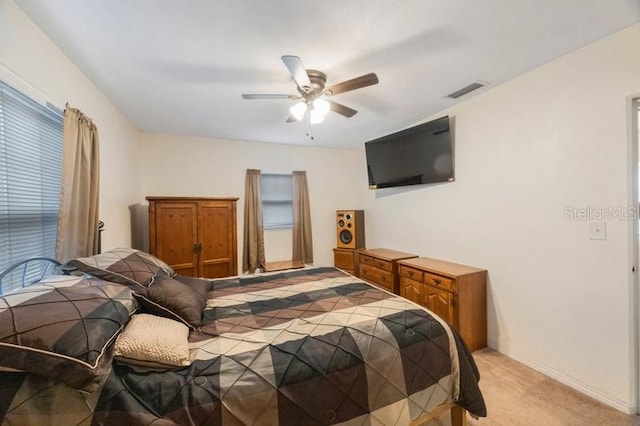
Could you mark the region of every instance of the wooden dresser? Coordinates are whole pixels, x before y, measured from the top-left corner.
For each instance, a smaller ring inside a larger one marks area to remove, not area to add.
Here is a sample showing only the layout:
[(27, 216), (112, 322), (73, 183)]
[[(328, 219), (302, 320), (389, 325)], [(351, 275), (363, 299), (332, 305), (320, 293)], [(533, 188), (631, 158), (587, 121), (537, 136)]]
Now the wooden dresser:
[(461, 336), (472, 352), (486, 347), (487, 341), (486, 284), (487, 271), (474, 267), (428, 258), (420, 258), (402, 260), (398, 262), (398, 271), (400, 278), (400, 295), (425, 307), (439, 316), (458, 330)]
[(234, 275), (238, 274), (237, 256), (236, 205), (238, 198), (156, 197), (147, 197), (149, 204), (149, 245), (150, 253), (166, 262), (175, 269), (178, 274), (199, 277), (214, 278)]
[(374, 249), (362, 249), (358, 250), (358, 277), (370, 283), (396, 294), (400, 294), (399, 289), (398, 269), (397, 262), (403, 259), (414, 258), (418, 257), (417, 255), (381, 248)]

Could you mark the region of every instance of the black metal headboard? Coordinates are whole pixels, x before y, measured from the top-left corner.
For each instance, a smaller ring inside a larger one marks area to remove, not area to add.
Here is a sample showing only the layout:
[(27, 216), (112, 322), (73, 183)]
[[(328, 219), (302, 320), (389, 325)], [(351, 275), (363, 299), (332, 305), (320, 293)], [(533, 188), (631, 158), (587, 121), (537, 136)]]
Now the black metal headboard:
[(0, 273), (0, 295), (5, 294), (10, 291), (19, 289), (35, 283), (43, 279), (44, 277), (58, 273), (63, 273), (60, 269), (61, 263), (54, 259), (46, 257), (34, 257), (14, 263)]

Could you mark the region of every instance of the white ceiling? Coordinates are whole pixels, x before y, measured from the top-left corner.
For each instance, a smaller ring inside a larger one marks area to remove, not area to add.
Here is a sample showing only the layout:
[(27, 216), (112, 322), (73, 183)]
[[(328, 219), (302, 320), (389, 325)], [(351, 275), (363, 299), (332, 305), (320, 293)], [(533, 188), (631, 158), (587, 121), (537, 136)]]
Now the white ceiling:
[[(623, 28), (640, 21), (640, 3), (636, 0), (328, 0), (317, 1), (287, 0), (126, 0), (15, 0), (28, 16), (104, 91), (140, 131), (352, 149), (366, 141), (405, 128), (457, 102), (444, 96), (476, 81), (482, 81), (494, 86)], [(377, 85), (337, 95), (332, 99), (360, 112), (350, 119), (331, 112), (324, 122), (310, 127), (315, 140), (307, 139), (305, 123), (285, 124), (291, 100), (242, 100), (241, 93), (273, 93), (296, 94), (295, 85), (280, 57), (286, 54), (299, 56), (306, 67), (326, 72), (329, 85), (374, 71), (381, 82)]]

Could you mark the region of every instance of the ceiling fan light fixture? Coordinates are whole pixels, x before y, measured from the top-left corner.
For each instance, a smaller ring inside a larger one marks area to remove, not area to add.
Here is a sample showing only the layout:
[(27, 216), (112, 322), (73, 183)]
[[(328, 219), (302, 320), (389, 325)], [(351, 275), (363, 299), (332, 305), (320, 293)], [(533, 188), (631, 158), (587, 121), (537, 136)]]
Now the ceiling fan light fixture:
[(330, 110), (330, 105), (329, 103), (326, 99), (322, 99), (318, 98), (320, 99), (315, 99), (313, 102), (313, 111), (316, 111), (317, 114), (319, 114), (324, 117), (328, 114)]
[(320, 123), (325, 120), (324, 119), (326, 114), (327, 113), (323, 114), (318, 111), (314, 109), (310, 109), (310, 124), (316, 124)]
[(297, 120), (301, 120), (304, 116), (307, 109), (307, 107), (305, 103), (301, 101), (300, 101), (291, 106), (290, 111), (293, 117)]

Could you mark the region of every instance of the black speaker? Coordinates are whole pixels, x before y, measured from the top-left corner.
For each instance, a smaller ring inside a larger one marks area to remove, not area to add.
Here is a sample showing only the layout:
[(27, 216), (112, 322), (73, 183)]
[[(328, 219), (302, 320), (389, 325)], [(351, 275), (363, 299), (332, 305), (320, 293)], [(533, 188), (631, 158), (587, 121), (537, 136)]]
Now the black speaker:
[(364, 210), (337, 210), (336, 215), (337, 245), (338, 248), (356, 249), (365, 247), (365, 236), (364, 231), (365, 227), (364, 220)]

